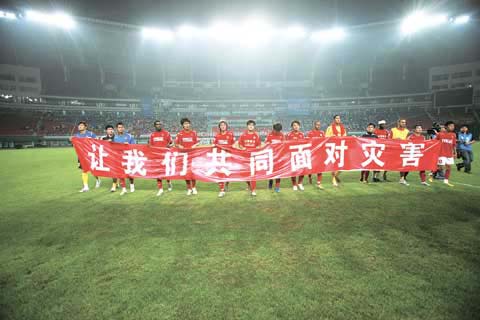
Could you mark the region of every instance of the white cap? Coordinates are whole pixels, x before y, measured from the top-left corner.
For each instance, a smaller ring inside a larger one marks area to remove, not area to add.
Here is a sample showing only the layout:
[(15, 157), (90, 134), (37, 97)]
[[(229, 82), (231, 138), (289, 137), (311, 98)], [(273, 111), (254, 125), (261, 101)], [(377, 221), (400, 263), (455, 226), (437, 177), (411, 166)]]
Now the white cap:
[(377, 125), (386, 124), (386, 121), (384, 120), (382, 120), (377, 123), (379, 124)]

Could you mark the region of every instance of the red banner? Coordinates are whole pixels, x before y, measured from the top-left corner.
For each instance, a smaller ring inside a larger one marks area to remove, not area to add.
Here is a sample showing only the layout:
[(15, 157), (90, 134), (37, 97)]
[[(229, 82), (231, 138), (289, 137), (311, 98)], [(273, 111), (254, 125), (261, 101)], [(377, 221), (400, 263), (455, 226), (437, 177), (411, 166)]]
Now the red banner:
[(306, 140), (288, 141), (283, 143), (268, 145), (253, 151), (240, 150), (230, 147), (211, 146), (188, 149), (151, 147), (147, 145), (135, 145), (121, 144), (86, 138), (73, 138), (73, 144), (84, 171), (89, 171), (98, 176), (121, 178), (127, 177), (142, 178), (195, 179), (208, 182), (261, 180), (275, 178), (284, 178), (315, 173), (334, 171), (370, 170), (409, 171), (436, 170), (440, 147), (440, 141), (426, 141), (419, 143), (404, 141), (385, 140), (350, 137), (331, 137)]

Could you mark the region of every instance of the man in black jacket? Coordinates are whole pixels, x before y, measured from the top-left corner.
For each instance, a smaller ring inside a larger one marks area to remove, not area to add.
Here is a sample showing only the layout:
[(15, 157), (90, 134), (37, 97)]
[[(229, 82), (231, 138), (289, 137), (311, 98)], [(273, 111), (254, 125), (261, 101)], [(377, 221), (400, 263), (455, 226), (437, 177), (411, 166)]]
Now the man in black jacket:
[[(107, 125), (105, 128), (106, 135), (102, 137), (102, 140), (107, 141), (113, 142), (114, 136), (115, 138), (114, 127), (111, 125)], [(117, 180), (118, 179), (114, 178), (112, 180), (112, 187), (110, 190), (110, 192), (115, 192), (117, 187)]]
[[(374, 123), (369, 123), (366, 129), (366, 133), (362, 135), (362, 138), (366, 138), (377, 139), (378, 137), (374, 133), (376, 127)], [(366, 170), (362, 171), (361, 172), (361, 177), (360, 182), (363, 183), (368, 183), (368, 179), (370, 171)]]

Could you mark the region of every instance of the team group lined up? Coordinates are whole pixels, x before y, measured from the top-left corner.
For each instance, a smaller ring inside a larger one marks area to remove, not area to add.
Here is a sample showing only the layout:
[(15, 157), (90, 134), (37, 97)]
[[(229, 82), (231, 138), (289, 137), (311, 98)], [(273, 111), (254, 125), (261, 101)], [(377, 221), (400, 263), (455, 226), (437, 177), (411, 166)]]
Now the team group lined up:
[[(254, 150), (262, 147), (266, 144), (277, 144), (288, 140), (311, 139), (336, 136), (340, 137), (347, 136), (347, 131), (339, 115), (335, 115), (332, 122), (324, 133), (321, 129), (321, 124), (318, 120), (313, 122), (313, 128), (305, 134), (301, 130), (301, 124), (298, 120), (291, 121), (291, 130), (286, 133), (282, 132), (282, 124), (278, 123), (274, 124), (271, 131), (263, 143), (256, 129), (256, 124), (254, 120), (247, 120), (246, 129), (236, 141), (233, 132), (229, 130), (228, 124), (224, 119), (218, 123), (218, 132), (214, 138), (213, 144), (220, 146), (230, 146), (242, 150)], [(428, 138), (440, 140), (441, 146), (437, 171), (430, 173), (430, 182), (435, 177), (440, 176), (447, 185), (452, 186), (449, 182), (451, 167), (455, 162), (457, 146), (464, 160), (463, 164), (458, 164), (457, 168), (465, 167), (465, 172), (470, 173), (473, 156), (470, 145), (474, 143), (466, 125), (462, 124), (458, 147), (455, 131), (455, 124), (449, 120)], [(196, 133), (192, 128), (190, 119), (184, 118), (180, 122), (182, 129), (173, 140), (169, 132), (163, 129), (162, 123), (158, 120), (154, 121), (154, 129), (149, 138), (149, 145), (157, 147), (169, 148), (174, 146), (181, 149), (189, 149), (199, 147), (200, 142)], [(407, 128), (407, 123), (405, 119), (400, 119), (395, 127), (390, 130), (386, 129), (386, 120), (378, 121), (378, 127), (373, 123), (368, 124), (362, 138), (408, 140), (416, 143), (426, 140), (421, 125), (416, 125), (412, 133)], [(115, 128), (111, 125), (106, 125), (104, 137), (99, 138), (92, 132), (88, 130), (86, 122), (82, 121), (78, 123), (78, 131), (74, 136), (78, 138), (91, 138), (126, 144), (135, 144), (136, 142), (133, 136), (126, 132), (124, 124), (120, 122), (116, 124)], [(291, 177), (293, 191), (304, 191), (304, 176)], [(126, 181), (125, 177), (119, 179), (113, 179), (111, 192), (115, 192), (119, 183), (122, 189), (120, 195), (127, 194)], [(187, 195), (197, 195), (196, 180), (186, 180)], [(281, 179), (269, 180), (269, 189), (280, 192)], [(88, 174), (84, 171), (82, 175), (83, 188), (79, 192), (89, 192), (88, 179)], [(228, 182), (219, 182), (219, 197), (224, 197), (228, 188)], [(332, 185), (337, 188), (340, 182), (340, 172), (332, 172)], [(252, 196), (256, 196), (256, 181), (247, 181), (248, 189)], [(157, 178), (157, 196), (163, 195), (164, 191), (162, 178)], [(362, 171), (360, 179), (361, 183), (368, 183), (370, 171)], [(407, 178), (408, 172), (400, 172), (400, 184), (408, 186)], [(322, 190), (322, 173), (316, 173), (316, 187)], [(429, 187), (425, 171), (420, 171), (421, 184)], [(373, 182), (380, 182), (380, 171), (373, 171)], [(135, 192), (134, 179), (129, 178), (131, 192)], [(167, 179), (167, 190), (172, 191), (172, 182)], [(101, 180), (96, 176), (96, 188), (100, 188)], [(383, 171), (383, 180), (387, 182), (387, 172)], [(308, 175), (309, 183), (313, 184), (312, 175)]]

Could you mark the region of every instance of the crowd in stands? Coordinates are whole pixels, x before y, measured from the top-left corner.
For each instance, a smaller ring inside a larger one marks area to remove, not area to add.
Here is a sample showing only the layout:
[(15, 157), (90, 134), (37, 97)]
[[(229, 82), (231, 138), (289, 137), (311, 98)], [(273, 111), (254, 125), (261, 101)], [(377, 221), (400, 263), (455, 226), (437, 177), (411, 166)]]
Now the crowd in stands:
[[(118, 122), (123, 122), (130, 133), (137, 137), (149, 134), (152, 130), (153, 122), (156, 118), (162, 121), (166, 130), (175, 133), (181, 130), (180, 118), (187, 117), (192, 121), (192, 126), (200, 136), (210, 136), (215, 129), (215, 123), (224, 118), (228, 121), (228, 117), (216, 116), (209, 116), (196, 112), (187, 113), (167, 112), (162, 112), (146, 117), (143, 112), (79, 111), (48, 111), (1, 108), (0, 113), (0, 135), (32, 135), (37, 136), (48, 135), (59, 136), (70, 135), (79, 120), (86, 121), (89, 125), (89, 129), (100, 134), (103, 133), (105, 125), (110, 124), (114, 125)], [(455, 108), (429, 113), (420, 108), (408, 111), (398, 108), (390, 109), (354, 109), (343, 111), (321, 111), (297, 116), (293, 114), (281, 114), (269, 117), (262, 116), (263, 124), (257, 126), (259, 131), (262, 136), (266, 135), (271, 129), (271, 123), (280, 122), (286, 130), (290, 127), (290, 122), (294, 119), (301, 121), (304, 131), (311, 129), (313, 120), (320, 120), (325, 128), (330, 124), (335, 114), (340, 114), (343, 122), (349, 132), (360, 132), (364, 130), (366, 124), (371, 122), (375, 123), (385, 119), (390, 126), (394, 126), (397, 119), (401, 117), (407, 118), (409, 125), (422, 124), (424, 128), (429, 128), (434, 121), (441, 122), (447, 119), (453, 119), (459, 123), (470, 123), (474, 118), (471, 111)], [(236, 133), (240, 133), (245, 127), (238, 125), (232, 128)], [(251, 118), (256, 119), (252, 114)]]

